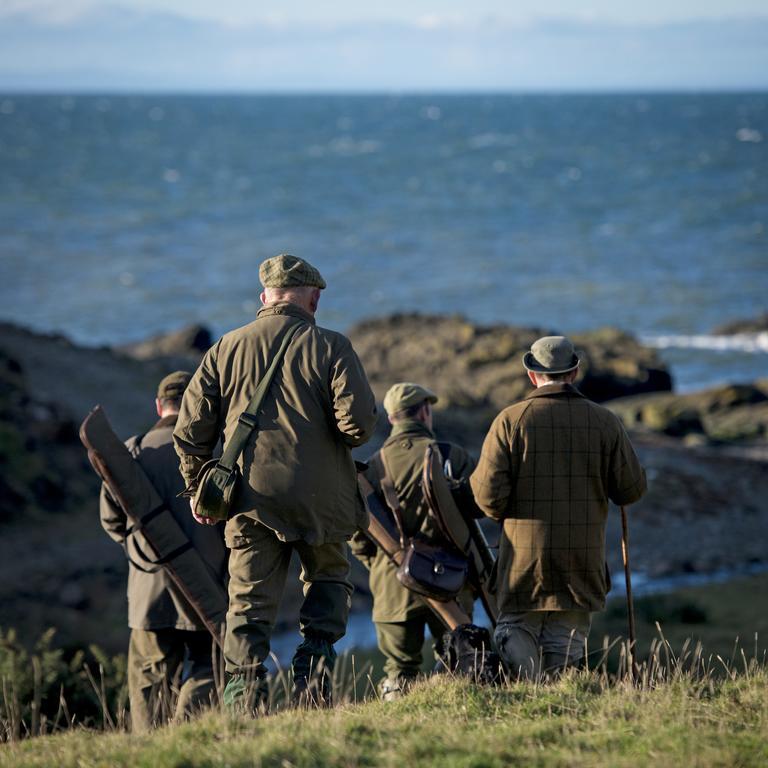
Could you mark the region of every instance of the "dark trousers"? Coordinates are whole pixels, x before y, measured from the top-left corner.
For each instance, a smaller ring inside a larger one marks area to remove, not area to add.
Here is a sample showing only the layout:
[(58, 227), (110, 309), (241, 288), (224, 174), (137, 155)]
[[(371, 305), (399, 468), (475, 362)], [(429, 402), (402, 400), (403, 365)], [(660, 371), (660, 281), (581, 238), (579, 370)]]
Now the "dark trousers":
[(212, 639), (208, 631), (186, 631), (169, 628), (157, 630), (131, 630), (128, 658), (128, 682), (132, 729), (136, 732), (142, 732), (161, 724), (190, 717), (204, 708), (211, 705), (215, 691), (212, 658)]
[(425, 629), (428, 627), (433, 638), (433, 646), (436, 660), (443, 652), (442, 638), (446, 630), (441, 621), (430, 610), (401, 622), (375, 622), (378, 645), (385, 658), (384, 670), (387, 677), (392, 682), (412, 680), (420, 673), (423, 660), (422, 650), (425, 639)]
[(311, 546), (303, 541), (283, 542), (271, 529), (242, 514), (229, 521), (237, 530), (237, 536), (230, 539), (229, 580), (229, 607), (227, 615), (224, 651), (227, 672), (256, 676), (263, 676), (270, 648), (269, 642), (283, 592), (292, 552), (296, 551), (300, 560), (304, 599), (299, 616), (300, 629), (303, 637), (319, 637), (333, 644), (345, 634), (353, 587), (348, 578), (350, 569), (346, 543), (342, 542)]

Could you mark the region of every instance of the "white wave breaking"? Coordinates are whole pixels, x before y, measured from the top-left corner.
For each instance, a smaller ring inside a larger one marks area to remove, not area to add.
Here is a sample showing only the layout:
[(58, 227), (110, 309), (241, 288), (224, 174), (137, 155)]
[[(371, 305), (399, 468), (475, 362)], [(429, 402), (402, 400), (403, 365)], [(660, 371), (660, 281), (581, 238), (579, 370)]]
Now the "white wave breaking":
[(700, 334), (696, 335), (649, 335), (641, 337), (642, 342), (648, 346), (659, 349), (668, 349), (672, 348), (685, 349), (696, 349), (727, 352), (734, 351), (749, 353), (768, 353), (768, 331), (754, 333), (744, 333), (729, 335)]

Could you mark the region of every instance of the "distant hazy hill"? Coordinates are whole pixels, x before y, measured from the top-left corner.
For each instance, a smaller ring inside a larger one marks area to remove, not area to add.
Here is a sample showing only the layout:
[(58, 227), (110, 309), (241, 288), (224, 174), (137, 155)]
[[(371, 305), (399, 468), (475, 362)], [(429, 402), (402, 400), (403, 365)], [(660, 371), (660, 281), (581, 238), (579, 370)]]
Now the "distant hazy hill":
[(768, 17), (699, 21), (652, 26), (625, 26), (594, 21), (544, 22), (525, 26), (494, 18), (473, 25), (449, 21), (417, 24), (388, 23), (223, 25), (166, 14), (140, 12), (109, 6), (66, 18), (50, 19), (30, 13), (0, 11), (0, 89), (67, 90), (200, 90), (245, 89), (265, 90), (408, 89), (500, 90), (511, 89), (651, 89), (758, 89), (768, 87)]

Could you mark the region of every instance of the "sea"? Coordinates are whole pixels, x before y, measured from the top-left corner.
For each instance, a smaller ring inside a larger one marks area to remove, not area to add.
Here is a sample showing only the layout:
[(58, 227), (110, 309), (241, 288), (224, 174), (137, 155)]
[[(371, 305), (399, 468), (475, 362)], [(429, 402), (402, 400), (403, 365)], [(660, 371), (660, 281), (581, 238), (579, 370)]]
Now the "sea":
[(568, 334), (615, 325), (658, 349), (680, 391), (768, 376), (768, 333), (713, 334), (721, 323), (757, 316), (768, 308), (768, 93), (590, 94), (168, 95), (0, 94), (0, 318), (42, 331), (61, 332), (82, 345), (109, 345), (137, 340), (191, 323), (204, 323), (217, 335), (253, 319), (259, 305), (258, 265), (264, 258), (286, 251), (306, 258), (319, 268), (329, 284), (321, 299), (318, 323), (343, 331), (361, 319), (399, 312), (461, 314), (478, 323), (530, 326)]

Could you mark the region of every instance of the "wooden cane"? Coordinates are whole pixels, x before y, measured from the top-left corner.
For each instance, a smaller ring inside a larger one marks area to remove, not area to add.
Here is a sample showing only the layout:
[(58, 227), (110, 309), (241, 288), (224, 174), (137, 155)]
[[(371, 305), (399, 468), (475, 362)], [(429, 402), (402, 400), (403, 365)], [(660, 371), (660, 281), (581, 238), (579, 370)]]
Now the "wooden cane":
[(620, 506), (622, 526), (622, 555), (625, 573), (628, 618), (629, 630), (629, 660), (633, 674), (635, 667), (635, 646), (636, 642), (634, 610), (631, 583), (631, 575), (629, 553), (629, 541), (628, 518), (625, 506)]

